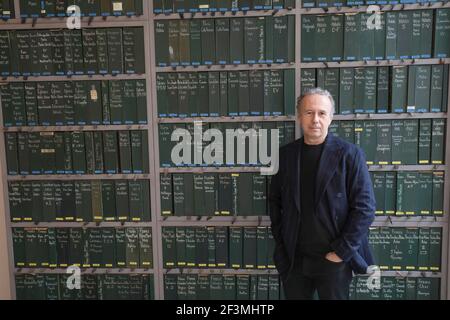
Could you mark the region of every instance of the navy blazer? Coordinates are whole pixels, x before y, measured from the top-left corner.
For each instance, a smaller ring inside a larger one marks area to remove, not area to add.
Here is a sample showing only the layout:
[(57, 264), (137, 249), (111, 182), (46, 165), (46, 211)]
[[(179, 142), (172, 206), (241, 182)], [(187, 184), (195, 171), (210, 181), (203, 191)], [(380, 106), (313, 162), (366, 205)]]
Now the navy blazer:
[[(368, 266), (374, 264), (373, 256), (368, 241), (368, 232), (375, 216), (375, 197), (364, 153), (360, 148), (341, 139), (336, 137), (329, 133), (326, 138), (316, 176), (315, 197), (316, 215), (333, 239), (331, 247), (341, 259), (351, 267), (355, 274), (365, 274)], [(273, 258), (277, 269), (281, 276), (285, 275), (292, 269), (301, 217), (300, 195), (302, 188), (309, 188), (301, 184), (300, 175), (301, 147), (303, 143), (303, 137), (281, 148), (279, 154), (279, 170), (271, 179), (269, 199), (271, 226), (275, 242), (275, 249)]]

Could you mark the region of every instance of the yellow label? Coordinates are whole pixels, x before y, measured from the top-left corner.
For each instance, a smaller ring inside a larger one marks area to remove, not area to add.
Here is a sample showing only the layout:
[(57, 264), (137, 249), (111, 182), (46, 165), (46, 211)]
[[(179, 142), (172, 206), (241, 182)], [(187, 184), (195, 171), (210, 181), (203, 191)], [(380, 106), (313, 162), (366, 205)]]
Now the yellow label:
[(415, 267), (413, 266), (406, 266), (406, 269), (409, 270), (415, 270)]
[(141, 218), (133, 218), (132, 221), (141, 221)]
[(275, 265), (268, 265), (267, 267), (271, 269), (274, 269), (275, 267)]
[(202, 9), (208, 9), (209, 7), (209, 5), (207, 4), (202, 4), (204, 5), (199, 5), (199, 8)]
[(443, 211), (433, 211), (433, 213), (437, 215), (437, 214), (442, 215), (443, 213)]
[(3, 13), (3, 15), (9, 15), (12, 13), (8, 10), (4, 10)]
[(88, 264), (83, 264), (84, 269), (85, 268), (88, 268), (92, 265)]
[(41, 153), (55, 153), (55, 149), (41, 149)]
[(383, 211), (375, 211), (376, 214), (382, 214), (385, 212)]
[(137, 262), (130, 262), (130, 265), (137, 265)]
[(373, 161), (366, 161), (366, 164), (371, 165), (375, 164), (374, 163)]
[(393, 266), (393, 268), (391, 269), (396, 270), (401, 270), (401, 267), (399, 266)]
[(394, 211), (386, 211), (386, 214), (393, 214), (396, 212)]
[(228, 211), (221, 211), (221, 214), (224, 215), (230, 215), (230, 212)]
[(92, 86), (92, 88), (90, 92), (91, 100), (96, 101), (98, 100), (98, 94), (96, 88), (95, 90), (95, 86)]
[(363, 130), (363, 128), (355, 128), (355, 132), (362, 132)]
[(79, 222), (83, 222), (83, 219), (81, 218), (77, 218), (76, 221)]
[(55, 268), (58, 266), (55, 264), (50, 264), (49, 267), (51, 268)]
[(105, 264), (106, 267), (113, 267), (113, 265), (111, 264)]
[(401, 163), (401, 161), (392, 161), (392, 164), (395, 165), (400, 165)]
[(245, 268), (254, 268), (254, 265), (245, 265)]
[(62, 218), (57, 217), (56, 220), (57, 221), (64, 221), (64, 219)]
[(267, 266), (262, 266), (258, 265), (257, 268), (258, 269), (265, 269), (266, 267)]
[(20, 221), (23, 219), (19, 218), (14, 218), (11, 220), (16, 221)]
[(169, 266), (173, 266), (176, 265), (172, 262), (167, 262), (166, 265)]
[(428, 267), (419, 267), (420, 272), (421, 271), (425, 271), (428, 270)]
[(44, 268), (45, 267), (49, 266), (49, 263), (43, 263), (41, 264)]
[(113, 11), (121, 11), (123, 10), (123, 6), (122, 2), (114, 2), (113, 5)]
[(239, 268), (242, 266), (235, 264), (233, 264), (232, 267), (235, 268)]
[(223, 263), (221, 263), (216, 265), (219, 267), (224, 267), (227, 265)]
[(60, 264), (60, 267), (68, 267), (68, 265), (66, 264)]
[(170, 211), (162, 211), (162, 215), (170, 215), (173, 213)]
[(24, 218), (24, 221), (32, 221), (32, 218)]
[(186, 264), (186, 262), (178, 262), (177, 265), (181, 266), (185, 266)]
[(390, 163), (386, 161), (380, 161), (379, 164), (382, 165), (387, 165)]
[(442, 161), (440, 160), (433, 160), (432, 163), (435, 164), (442, 164)]
[(430, 162), (427, 160), (419, 160), (419, 164), (427, 164)]
[(142, 264), (147, 266), (151, 264), (150, 262), (143, 262)]
[(408, 211), (407, 210), (406, 215), (415, 215), (415, 212)]
[(100, 267), (100, 264), (94, 264), (91, 266), (96, 267)]
[(430, 267), (430, 270), (435, 271), (439, 271), (439, 268), (437, 267)]
[(404, 212), (400, 211), (398, 211), (397, 210), (396, 215), (404, 215)]
[(113, 217), (106, 217), (105, 220), (108, 221), (113, 221), (116, 219)]
[(195, 267), (195, 263), (188, 263), (187, 266), (193, 267), (194, 265)]
[(422, 214), (430, 214), (430, 211), (426, 211), (422, 210), (421, 213)]
[(232, 173), (231, 175), (234, 177), (239, 177), (240, 174), (238, 173)]
[(19, 262), (18, 261), (17, 266), (25, 266), (25, 263), (21, 262)]
[(199, 264), (199, 267), (206, 267), (208, 265), (206, 264)]
[(125, 263), (123, 262), (117, 262), (117, 265), (120, 266), (125, 266)]
[(216, 264), (208, 264), (208, 267), (216, 267)]
[(68, 221), (74, 221), (74, 217), (66, 217), (65, 220)]

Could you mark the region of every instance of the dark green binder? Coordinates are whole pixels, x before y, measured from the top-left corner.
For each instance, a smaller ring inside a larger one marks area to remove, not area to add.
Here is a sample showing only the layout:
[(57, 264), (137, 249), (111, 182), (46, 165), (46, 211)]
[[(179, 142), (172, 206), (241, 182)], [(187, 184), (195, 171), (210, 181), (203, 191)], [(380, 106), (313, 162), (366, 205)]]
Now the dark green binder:
[(163, 261), (163, 268), (175, 268), (177, 264), (176, 265), (177, 259), (177, 251), (176, 240), (175, 227), (165, 227), (162, 229)]
[(197, 263), (196, 258), (196, 239), (195, 228), (193, 228), (189, 227), (185, 229), (185, 257), (186, 267), (191, 268), (196, 267)]
[(104, 166), (106, 173), (114, 174), (119, 172), (119, 154), (118, 149), (117, 132), (113, 131), (103, 131), (103, 146)]
[(431, 149), (431, 164), (444, 164), (444, 148), (445, 150), (444, 135), (446, 130), (445, 121), (444, 119), (432, 119), (432, 126)]
[(243, 268), (249, 269), (253, 269), (257, 267), (256, 262), (257, 264), (257, 229), (253, 227), (244, 227), (243, 230)]
[(84, 133), (82, 132), (72, 132), (71, 136), (72, 142), (72, 153), (73, 169), (75, 173), (82, 174), (86, 173), (86, 154), (84, 137)]
[[(129, 190), (129, 185), (132, 181), (121, 180), (117, 180), (112, 183), (114, 183), (114, 187), (113, 192), (110, 193), (113, 198), (108, 200), (114, 204), (116, 214), (112, 217), (112, 215), (108, 216), (121, 221), (126, 221), (131, 220), (131, 190)], [(105, 215), (106, 211), (104, 205), (104, 214), (105, 220), (108, 220), (107, 215)]]
[(201, 24), (201, 20), (196, 20), (194, 19), (190, 21), (190, 56), (191, 62), (190, 60), (191, 65), (200, 65), (202, 62), (202, 47)]
[(103, 208), (103, 214), (102, 214), (104, 221), (116, 221), (118, 216), (117, 217), (116, 200), (116, 192), (115, 181), (111, 180), (101, 180), (101, 193)]
[(142, 27), (130, 27), (128, 28), (123, 28), (123, 51), (124, 69), (125, 73), (130, 74), (145, 74), (145, 62), (144, 35), (144, 31)]
[(230, 63), (230, 19), (215, 19), (215, 32), (216, 36), (215, 39), (216, 42), (215, 47), (217, 63), (220, 64), (225, 64), (225, 65)]
[(148, 269), (153, 267), (153, 259), (152, 240), (152, 236), (151, 229), (149, 228), (139, 228), (139, 267), (143, 268)]
[(432, 202), (432, 211), (433, 215), (437, 215), (438, 216), (443, 215), (443, 211), (444, 179), (444, 173), (440, 171), (434, 171), (433, 174), (433, 181)]
[(160, 21), (155, 21), (155, 42), (160, 43), (155, 49), (155, 59), (156, 65), (162, 67), (166, 66), (170, 64), (169, 53), (169, 21), (158, 20)]
[(231, 63), (236, 64), (240, 64), (246, 62), (244, 59), (244, 19), (232, 18), (230, 21), (230, 59)]
[(126, 238), (126, 264), (128, 268), (137, 268), (139, 265), (139, 248), (138, 229), (136, 228), (126, 228), (125, 234)]
[(124, 63), (123, 52), (123, 37), (121, 28), (109, 28), (107, 30), (108, 56), (109, 74), (124, 74), (124, 66), (123, 61)]

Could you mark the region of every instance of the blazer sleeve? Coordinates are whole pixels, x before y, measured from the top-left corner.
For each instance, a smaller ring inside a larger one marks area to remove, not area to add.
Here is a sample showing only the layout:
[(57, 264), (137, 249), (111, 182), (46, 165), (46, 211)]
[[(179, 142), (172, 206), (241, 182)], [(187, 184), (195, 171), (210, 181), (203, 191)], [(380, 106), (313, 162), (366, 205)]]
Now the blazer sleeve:
[(281, 151), (280, 154), (280, 166), (278, 171), (271, 179), (269, 190), (269, 213), (271, 221), (271, 231), (273, 235), (275, 243), (274, 262), (280, 274), (285, 273), (289, 268), (289, 258), (284, 244), (282, 235), (281, 230), (282, 221), (283, 217), (282, 194), (282, 182), (283, 172), (282, 174)]
[(347, 184), (349, 208), (348, 216), (341, 233), (339, 237), (331, 243), (331, 247), (340, 258), (346, 262), (350, 260), (358, 250), (362, 239), (367, 236), (369, 228), (375, 217), (375, 198), (371, 181), (364, 153), (360, 148), (355, 148), (355, 153), (349, 171), (347, 171)]

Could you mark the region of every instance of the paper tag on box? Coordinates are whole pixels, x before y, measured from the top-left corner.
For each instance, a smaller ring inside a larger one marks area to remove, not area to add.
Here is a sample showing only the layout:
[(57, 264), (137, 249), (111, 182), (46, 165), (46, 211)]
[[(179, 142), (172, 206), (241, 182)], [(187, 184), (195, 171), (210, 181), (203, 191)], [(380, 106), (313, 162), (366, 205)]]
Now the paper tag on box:
[(123, 11), (123, 6), (122, 2), (114, 2), (113, 5), (113, 11)]
[(98, 100), (98, 93), (96, 89), (95, 88), (94, 86), (90, 91), (91, 99), (91, 100), (96, 101)]

